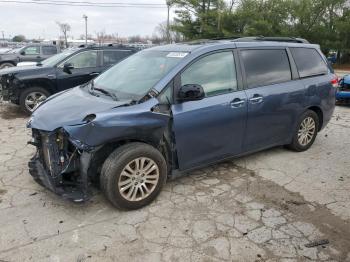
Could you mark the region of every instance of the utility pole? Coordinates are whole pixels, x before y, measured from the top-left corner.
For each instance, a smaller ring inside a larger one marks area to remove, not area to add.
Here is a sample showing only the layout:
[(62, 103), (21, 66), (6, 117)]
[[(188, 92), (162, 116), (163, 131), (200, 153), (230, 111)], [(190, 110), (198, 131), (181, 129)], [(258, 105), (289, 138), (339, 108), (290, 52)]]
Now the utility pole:
[(87, 29), (87, 22), (88, 16), (84, 14), (83, 17), (85, 20), (85, 44), (87, 47), (87, 34), (88, 36)]
[(2, 39), (5, 40), (4, 33), (4, 31), (0, 31), (2, 32)]
[(172, 4), (172, 0), (166, 0), (167, 8), (167, 41), (170, 45), (171, 42), (170, 29), (170, 9)]

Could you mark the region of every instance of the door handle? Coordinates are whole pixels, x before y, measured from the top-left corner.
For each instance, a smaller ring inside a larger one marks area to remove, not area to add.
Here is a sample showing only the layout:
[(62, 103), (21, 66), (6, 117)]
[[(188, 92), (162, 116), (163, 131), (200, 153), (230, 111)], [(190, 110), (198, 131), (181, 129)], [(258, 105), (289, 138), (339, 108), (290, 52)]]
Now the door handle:
[(238, 98), (234, 99), (234, 100), (230, 102), (231, 107), (233, 108), (237, 108), (243, 106), (245, 103), (245, 101)]
[(89, 74), (91, 76), (96, 76), (100, 74), (98, 72), (94, 72)]
[(259, 95), (254, 95), (253, 97), (248, 100), (253, 104), (257, 104), (263, 102), (263, 97)]

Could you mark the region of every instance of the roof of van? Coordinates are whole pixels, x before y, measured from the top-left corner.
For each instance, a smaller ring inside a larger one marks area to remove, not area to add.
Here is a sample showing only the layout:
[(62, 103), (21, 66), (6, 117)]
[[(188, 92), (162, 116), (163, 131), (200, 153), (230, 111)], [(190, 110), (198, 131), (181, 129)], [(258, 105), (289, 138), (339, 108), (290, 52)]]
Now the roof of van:
[(319, 48), (319, 45), (314, 44), (310, 44), (306, 40), (302, 39), (297, 39), (293, 41), (294, 38), (269, 38), (266, 41), (264, 38), (260, 38), (257, 41), (256, 38), (250, 37), (244, 37), (246, 38), (211, 40), (196, 40), (192, 42), (187, 42), (154, 47), (150, 50), (160, 51), (177, 52), (191, 52), (198, 49), (212, 47), (212, 49), (220, 46), (220, 49), (227, 47), (227, 48), (246, 47), (269, 47), (267, 46), (276, 47), (284, 47), (288, 46), (293, 47), (308, 47)]

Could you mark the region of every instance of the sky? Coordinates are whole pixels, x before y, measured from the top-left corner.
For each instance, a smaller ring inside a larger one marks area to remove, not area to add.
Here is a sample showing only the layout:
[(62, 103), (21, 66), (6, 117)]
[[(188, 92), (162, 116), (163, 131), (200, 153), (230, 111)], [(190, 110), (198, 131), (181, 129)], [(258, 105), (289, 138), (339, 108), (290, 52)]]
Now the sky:
[[(57, 38), (60, 34), (56, 21), (69, 23), (71, 27), (69, 34), (76, 39), (85, 33), (85, 23), (82, 17), (85, 13), (88, 17), (88, 33), (96, 37), (96, 32), (104, 31), (107, 34), (117, 34), (121, 37), (125, 37), (135, 35), (152, 35), (156, 26), (167, 19), (167, 8), (135, 8), (128, 7), (122, 8), (113, 8), (70, 6), (57, 6), (33, 4), (24, 4), (16, 3), (16, 1), (27, 2), (32, 0), (17, 0), (13, 2), (3, 3), (8, 0), (2, 0), (0, 3), (0, 38), (2, 38), (2, 31), (4, 31), (5, 39), (20, 34), (26, 35), (27, 39), (38, 38), (52, 39)], [(111, 3), (132, 3), (165, 4), (165, 0), (68, 0), (78, 2)], [(52, 2), (67, 2), (67, 0), (49, 0)], [(42, 1), (44, 0), (33, 0), (35, 1)]]

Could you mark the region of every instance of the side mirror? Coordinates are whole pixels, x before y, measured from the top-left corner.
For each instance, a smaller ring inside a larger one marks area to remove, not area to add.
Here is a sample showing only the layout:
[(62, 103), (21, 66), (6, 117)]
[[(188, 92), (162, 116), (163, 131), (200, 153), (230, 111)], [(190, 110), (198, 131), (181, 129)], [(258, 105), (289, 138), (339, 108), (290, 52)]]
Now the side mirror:
[(21, 51), (20, 54), (21, 55), (25, 56), (26, 55), (25, 51)]
[(74, 68), (73, 64), (69, 63), (65, 63), (63, 66), (63, 71), (70, 74), (72, 69), (74, 69)]
[(183, 101), (191, 101), (200, 100), (204, 98), (205, 96), (205, 94), (202, 86), (198, 84), (186, 84), (181, 87), (178, 93), (178, 100)]

